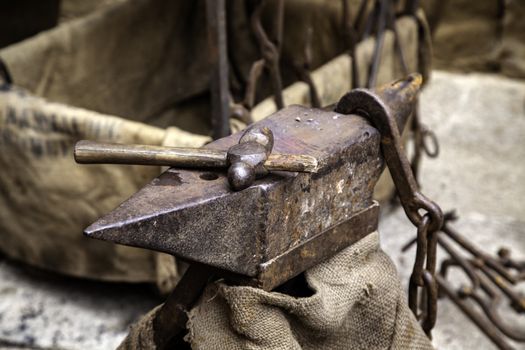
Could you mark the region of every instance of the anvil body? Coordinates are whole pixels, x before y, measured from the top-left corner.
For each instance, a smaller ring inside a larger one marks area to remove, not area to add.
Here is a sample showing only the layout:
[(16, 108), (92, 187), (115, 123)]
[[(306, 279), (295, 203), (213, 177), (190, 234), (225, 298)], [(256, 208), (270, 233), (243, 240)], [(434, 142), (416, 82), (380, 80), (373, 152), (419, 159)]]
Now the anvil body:
[[(86, 229), (85, 233), (89, 236), (114, 242), (168, 253), (190, 262), (204, 264), (268, 290), (273, 288), (362, 238), (377, 228), (378, 206), (372, 199), (374, 187), (383, 169), (379, 132), (364, 118), (357, 115), (344, 115), (328, 110), (289, 106), (259, 122), (273, 131), (275, 140), (273, 152), (287, 154), (308, 155), (316, 158), (319, 165), (318, 173), (277, 172), (258, 180), (247, 189), (237, 192), (231, 191), (224, 171), (169, 169), (110, 213)], [(400, 126), (404, 125), (412, 109), (417, 91), (411, 84), (396, 83), (378, 92), (390, 107)], [(206, 147), (224, 150), (237, 143), (241, 132), (210, 143)]]

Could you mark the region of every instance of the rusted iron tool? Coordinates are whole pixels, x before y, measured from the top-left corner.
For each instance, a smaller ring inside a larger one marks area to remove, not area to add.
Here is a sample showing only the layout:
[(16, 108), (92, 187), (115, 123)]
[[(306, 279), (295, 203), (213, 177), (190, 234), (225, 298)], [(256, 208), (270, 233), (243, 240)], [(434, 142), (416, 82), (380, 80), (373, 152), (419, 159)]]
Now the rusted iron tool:
[[(232, 282), (271, 290), (349, 246), (377, 229), (379, 205), (372, 199), (374, 187), (384, 167), (380, 144), (386, 138), (363, 117), (348, 113), (365, 102), (364, 109), (368, 108), (366, 96), (363, 101), (355, 100), (356, 106), (343, 105), (349, 108), (340, 113), (329, 110), (290, 106), (253, 125), (258, 131), (267, 128), (274, 131), (273, 150), (278, 153), (313, 157), (318, 163), (317, 173), (297, 172), (271, 172), (255, 181), (245, 190), (234, 192), (228, 185), (226, 174), (218, 170), (186, 169), (171, 168), (118, 207), (86, 229), (85, 234), (91, 237), (172, 254), (190, 263), (190, 269), (154, 319), (154, 331), (160, 348), (167, 347), (171, 338), (185, 327), (185, 311), (190, 309), (210, 278), (220, 276)], [(399, 81), (379, 89), (373, 96), (384, 103), (398, 136), (412, 111), (422, 79), (416, 75), (406, 80)], [(238, 133), (206, 145), (207, 150), (225, 150), (241, 144), (246, 134)]]
[(225, 0), (206, 0), (207, 23), (208, 35), (208, 45), (209, 47), (208, 56), (210, 63), (213, 68), (210, 86), (211, 101), (212, 109), (212, 120), (213, 139), (224, 137), (231, 133), (229, 124), (230, 112), (229, 69), (228, 65), (227, 44), (226, 15), (226, 5)]

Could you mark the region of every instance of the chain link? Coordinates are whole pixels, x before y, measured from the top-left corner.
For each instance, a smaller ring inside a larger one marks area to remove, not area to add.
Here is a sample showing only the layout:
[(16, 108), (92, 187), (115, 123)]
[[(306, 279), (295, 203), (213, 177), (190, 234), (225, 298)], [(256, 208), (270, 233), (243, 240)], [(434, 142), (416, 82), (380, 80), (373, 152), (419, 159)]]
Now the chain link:
[[(409, 306), (416, 317), (422, 321), (422, 327), (426, 334), (431, 338), (431, 331), (435, 324), (437, 315), (437, 302), (438, 296), (437, 285), (435, 280), (436, 266), (437, 236), (438, 229), (431, 229), (431, 215), (427, 213), (423, 217), (417, 229), (417, 244), (415, 261), (409, 284)], [(420, 289), (426, 294), (421, 296)]]

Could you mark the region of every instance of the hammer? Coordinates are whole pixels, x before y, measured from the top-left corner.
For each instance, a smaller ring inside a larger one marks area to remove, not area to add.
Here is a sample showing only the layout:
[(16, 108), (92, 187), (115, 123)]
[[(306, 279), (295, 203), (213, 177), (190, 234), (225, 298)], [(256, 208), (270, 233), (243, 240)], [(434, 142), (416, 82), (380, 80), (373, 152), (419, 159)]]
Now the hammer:
[(228, 179), (231, 186), (234, 190), (241, 190), (250, 186), (254, 181), (272, 171), (311, 172), (317, 172), (317, 161), (314, 157), (306, 155), (282, 154), (271, 154), (273, 143), (273, 132), (267, 127), (252, 126), (245, 131), (238, 144), (232, 146), (226, 151), (203, 148), (189, 148), (143, 145), (129, 145), (82, 140), (76, 143), (74, 151), (74, 157), (77, 163), (84, 164), (122, 164), (168, 166), (180, 168), (228, 168)]

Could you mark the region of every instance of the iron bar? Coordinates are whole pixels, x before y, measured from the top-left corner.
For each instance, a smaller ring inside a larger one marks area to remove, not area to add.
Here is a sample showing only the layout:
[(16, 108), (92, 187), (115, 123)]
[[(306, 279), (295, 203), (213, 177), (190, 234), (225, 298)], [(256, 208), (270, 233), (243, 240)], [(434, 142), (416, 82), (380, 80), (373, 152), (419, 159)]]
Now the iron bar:
[(218, 139), (226, 136), (230, 134), (229, 117), (230, 119), (229, 74), (227, 47), (226, 16), (225, 7), (225, 0), (207, 0), (206, 4), (208, 27), (209, 53), (213, 71), (211, 81), (211, 95), (212, 135), (213, 139)]

